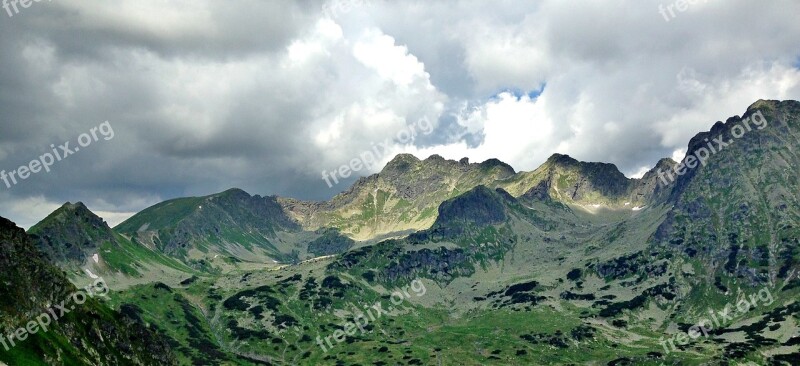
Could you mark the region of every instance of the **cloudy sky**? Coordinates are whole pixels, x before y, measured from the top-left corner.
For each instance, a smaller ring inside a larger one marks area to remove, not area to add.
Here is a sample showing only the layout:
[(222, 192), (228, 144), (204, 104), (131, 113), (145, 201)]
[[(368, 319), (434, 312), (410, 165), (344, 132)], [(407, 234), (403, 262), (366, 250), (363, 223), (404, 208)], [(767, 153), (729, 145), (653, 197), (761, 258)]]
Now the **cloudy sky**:
[[(678, 155), (693, 135), (730, 116), (739, 115), (757, 99), (800, 99), (800, 1), (704, 0), (679, 8), (668, 0), (419, 1), (347, 0), (313, 1), (118, 0), (114, 1), (54, 0), (2, 8), (0, 20), (0, 169), (29, 177), (9, 187), (0, 180), (0, 214), (27, 228), (67, 201), (82, 201), (114, 225), (134, 212), (166, 199), (190, 195), (205, 195), (238, 186), (253, 194), (290, 196), (303, 199), (326, 199), (345, 189), (358, 176), (374, 173), (396, 153), (409, 152), (421, 158), (434, 154), (477, 161), (496, 157), (521, 170), (533, 170), (553, 153), (566, 153), (580, 160), (614, 162), (627, 176), (636, 176), (663, 157)], [(330, 188), (320, 172), (335, 170), (367, 151), (379, 152), (380, 161)], [(16, 170), (67, 142), (82, 149), (33, 175)], [(106, 120), (109, 128), (97, 129)]]

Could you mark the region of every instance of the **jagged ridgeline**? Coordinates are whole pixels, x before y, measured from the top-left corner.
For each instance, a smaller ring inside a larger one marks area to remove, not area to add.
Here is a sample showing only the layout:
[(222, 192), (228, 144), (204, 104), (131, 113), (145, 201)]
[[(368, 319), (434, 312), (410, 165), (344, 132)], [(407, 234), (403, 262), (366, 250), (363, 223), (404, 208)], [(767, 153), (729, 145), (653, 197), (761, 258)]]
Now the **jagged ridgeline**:
[(285, 198), (252, 196), (238, 188), (205, 197), (180, 198), (164, 202), (144, 210), (118, 226), (114, 230), (132, 241), (182, 259), (196, 269), (208, 268), (219, 257), (236, 261), (263, 261), (267, 258), (281, 262), (294, 262), (320, 255), (338, 254), (362, 244), (331, 241), (337, 234), (362, 243), (374, 243), (386, 238), (399, 237), (430, 228), (437, 219), (439, 205), (479, 186), (504, 189), (524, 201), (557, 200), (572, 204), (592, 204), (598, 202), (614, 206), (641, 205), (652, 200), (660, 191), (653, 173), (642, 179), (628, 179), (612, 164), (582, 163), (563, 155), (555, 155), (536, 171), (517, 173), (510, 166), (495, 159), (470, 164), (466, 158), (459, 161), (447, 160), (435, 155), (423, 161), (409, 155), (398, 155), (380, 173), (360, 179), (348, 190), (325, 202), (308, 202)]
[[(210, 196), (173, 199), (148, 208), (112, 230), (81, 204), (67, 204), (29, 231), (49, 259), (73, 275), (87, 269), (116, 278), (118, 286), (108, 305), (151, 325), (168, 340), (179, 364), (264, 364), (287, 365), (367, 364), (515, 365), (546, 364), (654, 365), (667, 364), (795, 364), (800, 356), (797, 325), (800, 264), (798, 194), (800, 190), (800, 102), (757, 101), (742, 115), (721, 122), (689, 141), (688, 155), (697, 155), (717, 138), (729, 142), (689, 170), (666, 158), (639, 179), (626, 178), (613, 164), (581, 162), (557, 153), (534, 171), (520, 172), (495, 159), (479, 163), (398, 155), (379, 173), (358, 180), (352, 187), (327, 202), (309, 202), (286, 198), (253, 196), (237, 188)], [(402, 304), (352, 334), (324, 340), (348, 329), (343, 323), (380, 301), (388, 310), (394, 289), (408, 289), (411, 283), (425, 284), (425, 295), (404, 297)], [(737, 318), (685, 343), (675, 340), (707, 316), (743, 299), (762, 299)], [(738, 127), (757, 115), (769, 123), (739, 135)]]

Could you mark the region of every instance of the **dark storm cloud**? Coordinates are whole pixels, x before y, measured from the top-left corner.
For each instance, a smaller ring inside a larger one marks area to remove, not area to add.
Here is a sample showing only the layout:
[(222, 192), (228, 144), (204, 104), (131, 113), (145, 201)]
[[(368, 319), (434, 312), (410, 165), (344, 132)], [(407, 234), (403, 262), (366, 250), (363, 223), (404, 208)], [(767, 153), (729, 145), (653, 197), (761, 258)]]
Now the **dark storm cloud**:
[[(794, 18), (800, 5), (789, 0), (764, 3), (736, 1), (698, 5), (667, 23), (658, 13), (658, 2), (613, 0), (605, 2), (517, 1), (390, 2), (377, 0), (323, 17), (323, 1), (155, 1), (123, 0), (101, 3), (62, 0), (36, 3), (12, 17), (0, 16), (0, 169), (13, 170), (61, 144), (108, 120), (116, 133), (112, 140), (100, 141), (9, 189), (0, 183), (0, 214), (29, 227), (63, 202), (81, 200), (114, 222), (161, 200), (186, 195), (205, 195), (236, 186), (255, 194), (277, 194), (307, 199), (325, 199), (347, 188), (355, 176), (329, 189), (319, 172), (336, 168), (388, 138), (391, 142), (381, 164), (399, 152), (481, 160), (498, 157), (520, 170), (533, 170), (553, 152), (568, 153), (580, 159), (616, 163), (625, 173), (634, 173), (685, 146), (689, 138), (718, 120), (741, 112), (757, 98), (800, 98), (797, 43), (800, 27)], [(424, 116), (435, 124), (435, 130), (404, 145), (394, 137)], [(523, 95), (547, 85), (540, 95)], [(381, 170), (377, 165), (361, 175)]]

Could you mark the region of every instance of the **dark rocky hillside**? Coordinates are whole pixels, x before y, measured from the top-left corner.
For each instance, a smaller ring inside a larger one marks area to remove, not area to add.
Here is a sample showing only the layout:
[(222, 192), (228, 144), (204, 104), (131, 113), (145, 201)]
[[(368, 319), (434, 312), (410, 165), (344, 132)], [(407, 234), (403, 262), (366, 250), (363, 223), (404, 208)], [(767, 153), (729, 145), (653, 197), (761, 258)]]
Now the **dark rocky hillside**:
[(62, 264), (79, 266), (83, 264), (92, 253), (97, 253), (102, 244), (116, 244), (115, 235), (105, 222), (93, 213), (81, 202), (73, 204), (68, 202), (29, 230), (29, 233), (37, 244), (38, 248), (49, 257), (51, 261)]
[[(674, 206), (652, 239), (658, 244), (677, 249), (686, 255), (700, 258), (707, 263), (711, 272), (726, 279), (723, 283), (728, 284), (730, 279), (740, 279), (752, 284), (786, 278), (790, 270), (800, 265), (800, 229), (796, 226), (800, 219), (800, 155), (800, 102), (759, 101), (751, 106), (743, 116), (730, 118), (725, 123), (717, 122), (710, 131), (694, 137), (689, 145), (689, 154), (696, 154), (699, 149), (708, 148), (709, 142), (721, 137), (729, 145), (711, 156), (705, 166), (701, 165), (677, 178), (667, 202)], [(767, 123), (763, 129), (754, 128), (737, 139), (731, 135), (747, 120), (761, 112)]]
[[(168, 343), (153, 331), (134, 314), (123, 315), (107, 308), (96, 298), (88, 298), (86, 303), (68, 308), (69, 313), (51, 324), (47, 332), (40, 330), (21, 341), (17, 340), (16, 345), (8, 351), (0, 348), (0, 360), (12, 365), (167, 365), (176, 364)], [(3, 335), (7, 335), (44, 313), (50, 304), (61, 304), (77, 290), (66, 278), (62, 272), (47, 261), (24, 231), (6, 219), (0, 217), (0, 295), (0, 329)]]

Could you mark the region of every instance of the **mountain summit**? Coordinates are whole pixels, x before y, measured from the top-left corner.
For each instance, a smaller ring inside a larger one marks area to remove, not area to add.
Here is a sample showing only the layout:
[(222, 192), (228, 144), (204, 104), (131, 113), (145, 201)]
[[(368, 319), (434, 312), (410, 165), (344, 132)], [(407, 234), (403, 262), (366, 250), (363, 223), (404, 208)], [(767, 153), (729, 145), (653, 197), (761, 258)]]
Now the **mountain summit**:
[(115, 235), (105, 221), (93, 213), (81, 202), (74, 203), (67, 202), (43, 220), (30, 228), (29, 232), (33, 237), (41, 251), (45, 253), (56, 263), (77, 266), (83, 265), (91, 256), (99, 251), (102, 246), (117, 246)]

